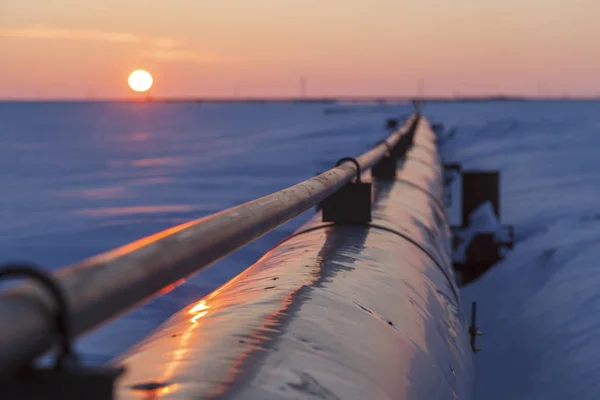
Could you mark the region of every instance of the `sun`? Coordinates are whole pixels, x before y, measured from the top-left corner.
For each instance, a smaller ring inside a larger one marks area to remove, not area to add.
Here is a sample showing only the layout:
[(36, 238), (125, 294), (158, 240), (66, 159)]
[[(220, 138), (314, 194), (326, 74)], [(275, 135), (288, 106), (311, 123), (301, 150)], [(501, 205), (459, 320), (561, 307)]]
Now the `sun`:
[(128, 79), (128, 83), (131, 89), (137, 92), (145, 92), (149, 90), (152, 86), (153, 82), (153, 78), (147, 71), (143, 70), (135, 70), (130, 74)]

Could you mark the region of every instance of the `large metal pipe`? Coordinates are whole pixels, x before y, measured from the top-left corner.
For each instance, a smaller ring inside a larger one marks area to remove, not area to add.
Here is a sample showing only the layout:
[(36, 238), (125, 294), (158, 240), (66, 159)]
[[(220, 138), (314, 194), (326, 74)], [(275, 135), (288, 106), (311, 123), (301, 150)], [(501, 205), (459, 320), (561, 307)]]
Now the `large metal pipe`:
[[(318, 215), (240, 275), (203, 299), (174, 315), (146, 339), (113, 362), (126, 367), (128, 372), (118, 383), (117, 399), (170, 398), (174, 399), (221, 398), (260, 399), (305, 398), (334, 399), (470, 399), (473, 374), (467, 324), (462, 312), (450, 260), (450, 234), (442, 206), (442, 167), (437, 152), (423, 151), (433, 148), (435, 137), (424, 120), (415, 137), (415, 145), (408, 155), (395, 180), (374, 182), (373, 218), (370, 224), (340, 225), (321, 223)], [(427, 164), (410, 156), (417, 153), (426, 158)]]
[[(317, 176), (286, 189), (210, 216), (175, 227), (59, 270), (54, 274), (65, 293), (70, 306), (73, 333), (77, 336), (119, 315), (167, 287), (210, 265), (239, 248), (262, 236), (317, 204), (348, 183), (357, 174), (353, 163), (345, 163)], [(0, 377), (16, 370), (51, 348), (58, 341), (51, 316), (54, 305), (45, 292), (34, 286), (26, 286), (0, 294)], [(388, 150), (387, 145), (383, 143), (357, 158), (362, 170), (367, 170), (380, 160)], [(386, 138), (389, 144), (395, 145), (414, 123), (417, 117), (413, 115), (403, 127)]]

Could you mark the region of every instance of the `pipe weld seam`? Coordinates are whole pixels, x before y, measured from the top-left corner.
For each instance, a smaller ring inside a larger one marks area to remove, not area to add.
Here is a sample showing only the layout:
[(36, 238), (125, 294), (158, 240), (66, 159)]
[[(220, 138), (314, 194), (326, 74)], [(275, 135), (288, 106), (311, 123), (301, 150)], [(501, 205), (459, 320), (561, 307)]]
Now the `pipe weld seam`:
[(269, 252), (280, 245), (300, 235), (322, 229), (337, 226), (363, 226), (383, 230), (395, 234), (404, 239), (418, 248), (433, 261), (437, 268), (441, 271), (448, 282), (451, 288), (457, 303), (460, 307), (460, 297), (457, 292), (453, 282), (451, 278), (443, 267), (441, 262), (416, 241), (407, 235), (394, 229), (378, 224), (372, 222), (359, 224), (349, 223), (337, 223), (334, 222), (330, 223), (324, 223), (296, 232), (280, 241), (271, 248)]

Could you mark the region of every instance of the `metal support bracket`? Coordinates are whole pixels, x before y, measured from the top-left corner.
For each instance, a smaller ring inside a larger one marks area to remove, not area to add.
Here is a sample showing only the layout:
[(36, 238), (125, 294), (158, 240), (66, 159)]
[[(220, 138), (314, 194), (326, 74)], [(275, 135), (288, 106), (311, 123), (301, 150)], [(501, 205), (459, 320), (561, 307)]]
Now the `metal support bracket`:
[(382, 159), (373, 166), (371, 170), (371, 174), (373, 178), (383, 180), (390, 180), (396, 178), (397, 162), (397, 158), (393, 157), (391, 153), (394, 148), (386, 141), (384, 140), (377, 143), (378, 144), (384, 144), (387, 146), (388, 150)]
[(320, 203), (319, 207), (322, 211), (322, 222), (347, 223), (362, 223), (371, 222), (371, 201), (372, 187), (371, 183), (362, 182), (360, 177), (361, 173), (360, 166), (356, 160), (352, 158), (343, 158), (336, 163), (337, 166), (344, 162), (353, 162), (357, 170), (356, 181), (349, 183)]
[(412, 146), (415, 134), (419, 121), (420, 117), (417, 117), (413, 122), (408, 131), (399, 138), (398, 142), (390, 152), (392, 156), (398, 160), (405, 156), (407, 152)]
[(503, 225), (500, 220), (500, 171), (463, 171), (459, 163), (451, 163), (444, 166), (445, 197), (444, 202), (446, 207), (448, 219), (453, 236), (453, 245), (452, 260), (460, 284), (465, 285), (476, 280), (496, 264), (504, 259), (508, 251), (513, 248), (515, 239), (514, 227), (509, 225)]
[(473, 352), (478, 352), (482, 350), (477, 347), (476, 341), (476, 337), (483, 334), (481, 330), (477, 326), (476, 320), (477, 312), (477, 302), (472, 302), (471, 325), (469, 328), (470, 340), (471, 347)]
[(398, 119), (396, 118), (391, 118), (386, 120), (386, 126), (388, 130), (393, 131), (397, 129), (398, 127)]
[(395, 158), (397, 160), (405, 156), (407, 152), (410, 147), (410, 139), (408, 136), (408, 132), (400, 137), (397, 143), (391, 151), (391, 156)]
[(70, 321), (68, 304), (65, 296), (57, 281), (48, 273), (37, 267), (25, 264), (10, 264), (3, 266), (0, 270), (0, 279), (14, 276), (30, 278), (43, 285), (48, 291), (56, 303), (56, 310), (54, 318), (55, 328), (60, 338), (60, 352), (56, 357), (54, 365), (49, 367), (41, 366), (30, 366), (22, 371), (17, 372), (15, 376), (11, 376), (9, 381), (2, 383), (2, 399), (24, 399), (35, 398), (68, 400), (75, 399), (105, 400), (113, 399), (114, 382), (125, 370), (121, 367), (95, 367), (82, 365), (72, 350)]
[(98, 367), (76, 364), (59, 370), (41, 367), (22, 372), (18, 376), (2, 385), (2, 398), (8, 400), (36, 399), (57, 400), (77, 400), (81, 399), (92, 400), (110, 400), (114, 398), (114, 384), (117, 378), (124, 372), (124, 368)]

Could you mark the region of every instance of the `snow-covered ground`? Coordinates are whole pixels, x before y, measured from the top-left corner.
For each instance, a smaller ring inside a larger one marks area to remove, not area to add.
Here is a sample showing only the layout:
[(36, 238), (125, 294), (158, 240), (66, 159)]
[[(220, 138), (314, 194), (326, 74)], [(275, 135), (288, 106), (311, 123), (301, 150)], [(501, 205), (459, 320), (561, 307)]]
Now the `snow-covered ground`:
[[(0, 260), (27, 260), (55, 269), (187, 220), (201, 217), (287, 187), (332, 166), (340, 157), (360, 154), (386, 135), (384, 125), (386, 117), (409, 114), (408, 106), (367, 107), (356, 105), (354, 111), (318, 104), (257, 104), (251, 105), (86, 103), (0, 103)], [(600, 102), (474, 102), (425, 104), (424, 115), (457, 132), (442, 148), (446, 161), (459, 161), (468, 169), (499, 169), (502, 173), (502, 223), (515, 225), (517, 244), (507, 259), (478, 281), (462, 290), (464, 305), (475, 299), (479, 305), (478, 321), (485, 335), (478, 339), (483, 351), (476, 355), (477, 399), (527, 399), (600, 398), (600, 239)], [(309, 212), (194, 277), (181, 287), (120, 318), (80, 341), (78, 346), (89, 361), (105, 361), (130, 346), (174, 312), (223, 283), (258, 259), (273, 244), (309, 218)]]
[(478, 322), (485, 334), (477, 342), (484, 350), (476, 355), (476, 399), (600, 399), (600, 102), (510, 102), (506, 103), (477, 103), (429, 105), (425, 112), (431, 119), (443, 122), (448, 130), (456, 128), (456, 135), (441, 148), (446, 161), (459, 161), (468, 169), (499, 169), (502, 173), (502, 222), (515, 225), (517, 244), (506, 259), (479, 281), (462, 289), (464, 304), (478, 301)]

